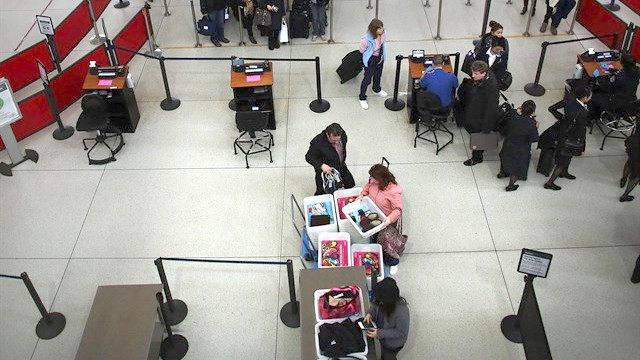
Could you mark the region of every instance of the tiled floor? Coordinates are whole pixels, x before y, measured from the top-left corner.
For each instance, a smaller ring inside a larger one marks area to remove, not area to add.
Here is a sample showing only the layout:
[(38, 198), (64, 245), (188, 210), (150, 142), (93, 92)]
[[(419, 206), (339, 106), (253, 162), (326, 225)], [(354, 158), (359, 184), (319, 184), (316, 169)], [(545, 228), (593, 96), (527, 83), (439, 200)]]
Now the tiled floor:
[[(356, 100), (360, 77), (340, 86), (335, 71), (343, 55), (355, 48), (374, 10), (366, 10), (367, 0), (334, 1), (333, 45), (298, 38), (274, 52), (267, 51), (265, 37), (255, 46), (215, 48), (202, 36), (203, 49), (196, 49), (188, 0), (167, 0), (172, 15), (165, 18), (161, 0), (154, 1), (151, 12), (158, 42), (167, 56), (321, 58), (322, 91), (332, 108), (322, 115), (309, 111), (309, 102), (316, 97), (313, 64), (278, 62), (274, 65), (277, 126), (272, 164), (266, 155), (250, 158), (251, 169), (245, 169), (243, 157), (232, 155), (232, 141), (237, 135), (228, 102), (233, 95), (228, 87), (228, 62), (171, 62), (166, 65), (172, 93), (183, 101), (177, 111), (165, 112), (158, 106), (164, 95), (158, 64), (138, 57), (130, 64), (142, 117), (136, 134), (125, 134), (127, 143), (113, 164), (88, 166), (78, 133), (64, 142), (52, 140), (50, 126), (22, 141), (21, 146), (39, 151), (40, 162), (19, 165), (12, 178), (0, 177), (0, 274), (29, 273), (46, 306), (67, 316), (67, 327), (57, 339), (39, 342), (33, 331), (39, 316), (20, 281), (0, 279), (0, 359), (74, 359), (97, 285), (159, 282), (152, 260), (160, 256), (293, 260), (298, 271), (299, 240), (291, 223), (290, 195), (300, 200), (314, 192), (313, 171), (303, 159), (310, 139), (331, 122), (340, 122), (349, 134), (348, 162), (358, 184), (365, 183), (368, 168), (385, 156), (404, 191), (405, 229), (410, 239), (396, 278), (411, 310), (411, 332), (400, 359), (525, 359), (523, 348), (504, 339), (499, 329), (501, 319), (517, 310), (523, 286), (522, 276), (516, 270), (521, 247), (537, 248), (555, 255), (548, 278), (534, 281), (552, 353), (556, 359), (636, 359), (640, 349), (640, 286), (630, 284), (629, 277), (640, 248), (640, 201), (619, 204), (617, 182), (626, 156), (621, 141), (610, 140), (600, 152), (601, 133), (589, 135), (587, 153), (571, 164), (578, 181), (562, 181), (563, 191), (551, 192), (541, 188), (545, 179), (533, 170), (540, 153), (534, 150), (529, 178), (516, 193), (504, 192), (505, 181), (496, 179), (499, 166), (497, 151), (488, 152), (484, 163), (469, 169), (461, 164), (468, 157), (468, 135), (452, 125), (455, 141), (436, 157), (432, 146), (421, 142), (413, 149), (413, 127), (407, 123), (407, 112), (386, 111), (382, 98), (370, 98), (370, 111), (360, 109)], [(282, 268), (170, 262), (164, 264), (175, 296), (189, 303), (189, 317), (174, 330), (190, 339), (188, 359), (300, 359), (299, 330), (286, 328), (278, 319), (279, 308), (288, 301), (286, 273)], [(380, 13), (389, 34), (389, 57), (416, 49), (445, 53), (466, 52), (480, 31), (484, 1), (445, 0), (439, 41), (433, 40), (437, 33), (437, 0), (424, 8), (420, 0), (380, 0)], [(511, 51), (510, 65), (515, 81), (506, 96), (517, 105), (528, 98), (522, 87), (533, 80), (542, 41), (575, 39), (589, 33), (577, 23), (574, 36), (566, 35), (570, 22), (562, 23), (559, 37), (543, 36), (537, 31), (542, 14), (533, 18), (530, 37), (522, 37), (527, 18), (519, 15), (521, 2), (494, 1), (490, 16), (505, 25)], [(35, 14), (44, 13), (59, 21), (77, 5), (79, 0), (0, 1), (0, 59), (42, 39), (36, 28), (29, 31)], [(572, 75), (576, 54), (601, 43), (587, 40), (549, 48), (541, 80), (548, 93), (536, 100), (542, 131), (554, 122), (545, 109), (561, 97), (565, 79)], [(142, 5), (142, 0), (132, 0), (129, 9), (117, 10), (110, 5), (103, 17), (114, 35)], [(383, 75), (382, 86), (391, 93), (396, 63), (388, 58)], [(65, 61), (67, 66), (91, 49), (89, 35)], [(61, 114), (65, 124), (74, 125), (80, 111), (77, 103)], [(229, 21), (226, 31), (233, 44), (239, 41), (236, 20)], [(400, 80), (401, 99), (405, 97), (407, 63), (403, 62)], [(37, 83), (18, 92), (20, 99), (42, 89)], [(636, 15), (625, 8), (616, 15), (639, 24)], [(0, 160), (7, 161), (7, 152), (0, 152)]]

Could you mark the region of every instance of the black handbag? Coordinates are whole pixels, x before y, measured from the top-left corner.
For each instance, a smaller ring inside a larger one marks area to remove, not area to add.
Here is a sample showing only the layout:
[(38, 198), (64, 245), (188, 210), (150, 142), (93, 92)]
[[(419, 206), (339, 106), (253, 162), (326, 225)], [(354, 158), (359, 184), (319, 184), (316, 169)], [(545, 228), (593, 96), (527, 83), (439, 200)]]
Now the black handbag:
[(512, 83), (512, 75), (509, 71), (505, 71), (499, 79), (500, 91), (505, 91), (509, 88)]
[(271, 25), (271, 13), (266, 10), (267, 9), (259, 8), (255, 8), (254, 25), (259, 26), (270, 27)]
[(214, 32), (215, 26), (212, 21), (211, 22), (209, 18), (206, 14), (203, 18), (197, 21), (197, 25), (198, 33), (202, 35), (210, 36), (214, 35)]
[(560, 149), (563, 154), (573, 156), (580, 156), (585, 150), (586, 145), (584, 139), (577, 138), (575, 139), (569, 138), (567, 135), (573, 128), (575, 125), (577, 117), (582, 110), (579, 110), (572, 122), (571, 126), (565, 131), (565, 136), (561, 143)]

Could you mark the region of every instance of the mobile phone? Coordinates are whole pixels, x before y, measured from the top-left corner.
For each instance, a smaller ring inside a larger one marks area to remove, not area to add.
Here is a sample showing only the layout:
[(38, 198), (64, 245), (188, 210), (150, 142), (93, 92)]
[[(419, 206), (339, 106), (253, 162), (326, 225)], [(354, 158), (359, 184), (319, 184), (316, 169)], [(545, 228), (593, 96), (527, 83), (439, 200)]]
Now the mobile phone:
[(364, 330), (377, 329), (377, 326), (374, 321), (372, 321), (369, 323), (365, 323), (362, 321), (361, 320), (358, 324), (361, 330)]

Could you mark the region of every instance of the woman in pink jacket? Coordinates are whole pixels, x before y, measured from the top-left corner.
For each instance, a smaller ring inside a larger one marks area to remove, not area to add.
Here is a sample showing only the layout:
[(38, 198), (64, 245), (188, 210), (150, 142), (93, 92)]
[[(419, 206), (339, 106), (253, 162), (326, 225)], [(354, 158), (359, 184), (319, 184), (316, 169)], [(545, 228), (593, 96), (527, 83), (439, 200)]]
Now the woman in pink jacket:
[[(372, 166), (369, 172), (370, 178), (369, 183), (365, 185), (362, 192), (359, 194), (359, 199), (367, 195), (386, 216), (384, 224), (387, 226), (396, 226), (402, 214), (402, 188), (397, 183), (393, 174), (384, 165), (377, 164)], [(397, 267), (399, 260), (392, 257), (385, 253), (384, 256), (384, 262), (392, 267), (390, 269), (390, 274), (393, 275), (397, 272)]]

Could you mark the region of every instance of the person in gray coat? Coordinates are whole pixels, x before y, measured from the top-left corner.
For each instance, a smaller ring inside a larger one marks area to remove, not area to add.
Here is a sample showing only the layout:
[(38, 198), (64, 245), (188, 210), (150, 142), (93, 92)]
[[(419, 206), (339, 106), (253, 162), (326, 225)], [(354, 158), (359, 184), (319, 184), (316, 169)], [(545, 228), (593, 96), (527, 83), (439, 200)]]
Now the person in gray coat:
[(363, 320), (364, 324), (373, 321), (377, 324), (377, 329), (373, 329), (367, 330), (367, 336), (371, 338), (378, 338), (381, 344), (382, 360), (396, 360), (398, 352), (403, 348), (407, 340), (409, 331), (410, 321), (409, 311), (406, 300), (400, 296), (398, 287), (394, 278), (386, 278), (373, 287), (373, 293), (374, 299), (370, 308)]

